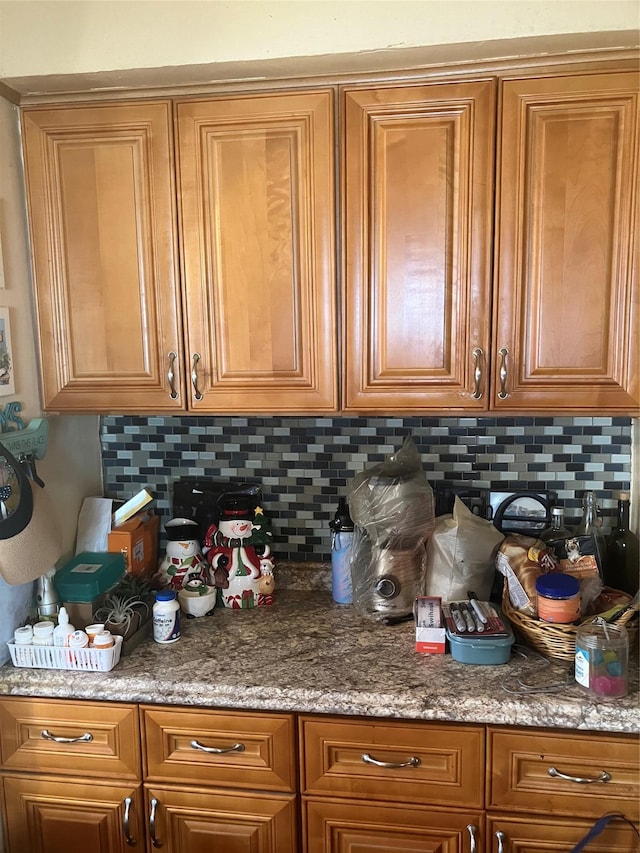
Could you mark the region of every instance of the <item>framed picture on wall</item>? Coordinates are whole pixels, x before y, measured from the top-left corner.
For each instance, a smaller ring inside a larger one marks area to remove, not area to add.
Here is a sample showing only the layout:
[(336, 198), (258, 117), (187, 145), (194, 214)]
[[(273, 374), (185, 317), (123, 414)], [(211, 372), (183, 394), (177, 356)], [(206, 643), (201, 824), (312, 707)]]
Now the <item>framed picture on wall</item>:
[(14, 375), (13, 352), (11, 341), (9, 317), (9, 309), (5, 307), (0, 307), (0, 396), (5, 396), (15, 394)]

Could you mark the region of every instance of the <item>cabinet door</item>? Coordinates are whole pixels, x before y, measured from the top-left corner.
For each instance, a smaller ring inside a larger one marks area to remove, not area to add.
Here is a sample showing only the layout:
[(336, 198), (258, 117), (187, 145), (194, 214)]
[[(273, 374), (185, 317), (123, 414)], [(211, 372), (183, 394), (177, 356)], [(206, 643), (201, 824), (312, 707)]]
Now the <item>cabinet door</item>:
[[(590, 831), (593, 821), (575, 818), (550, 819), (530, 816), (487, 815), (487, 843), (486, 850), (492, 853), (542, 853), (567, 853)], [(588, 853), (638, 853), (638, 837), (632, 828), (622, 821), (617, 821), (609, 824), (607, 828), (588, 845)]]
[(344, 307), (344, 409), (368, 412), (440, 409), (487, 409), (487, 370), (491, 292), (491, 229), (493, 201), (494, 119), (494, 81), (486, 81), (389, 88), (347, 90), (344, 96), (344, 245), (346, 257)]
[(506, 81), (503, 86), (499, 146), (494, 353), (495, 382), (490, 403), (498, 410), (577, 411), (637, 412), (640, 402), (638, 250), (638, 84), (635, 72)]
[(188, 789), (153, 785), (145, 786), (147, 805), (149, 812), (149, 830), (154, 848), (161, 846), (165, 853), (210, 853), (218, 850), (222, 853), (297, 853), (296, 797), (289, 795), (273, 795), (216, 789)]
[(424, 807), (353, 801), (328, 801), (309, 799), (304, 802), (304, 853), (372, 853), (383, 850), (387, 853), (467, 853), (479, 849), (484, 818), (481, 812), (438, 811)]
[(192, 373), (190, 408), (204, 412), (326, 412), (337, 410), (337, 355), (334, 224), (335, 216), (333, 91), (325, 90), (190, 101), (177, 104), (180, 206), (186, 303), (186, 339)]
[(174, 194), (170, 102), (158, 102), (24, 110), (23, 115), (24, 147), (40, 345), (44, 407), (49, 410), (105, 412), (174, 410), (184, 407), (178, 364), (182, 347), (176, 274)]
[(122, 853), (133, 850), (145, 851), (144, 821), (141, 806), (141, 790), (135, 786), (98, 784), (94, 779), (64, 779), (12, 776), (2, 779), (4, 799), (4, 818), (6, 834), (6, 853), (89, 853)]

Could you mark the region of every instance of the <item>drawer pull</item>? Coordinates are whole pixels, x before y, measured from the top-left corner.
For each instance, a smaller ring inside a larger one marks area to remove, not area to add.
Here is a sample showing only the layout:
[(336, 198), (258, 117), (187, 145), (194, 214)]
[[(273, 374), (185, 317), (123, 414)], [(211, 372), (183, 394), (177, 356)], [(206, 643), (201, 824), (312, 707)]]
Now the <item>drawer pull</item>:
[(470, 838), (470, 853), (477, 853), (476, 834), (477, 830), (477, 826), (471, 824), (467, 825), (467, 831), (469, 832)]
[(132, 803), (132, 797), (126, 797), (124, 801), (125, 807), (123, 821), (123, 831), (127, 845), (130, 846), (136, 846), (137, 843), (135, 839), (131, 837), (130, 830), (130, 814)]
[(157, 838), (156, 831), (156, 813), (159, 802), (155, 797), (152, 797), (150, 801), (149, 829), (149, 833), (153, 846), (157, 848), (162, 847), (162, 841)]
[(192, 357), (192, 363), (191, 378), (195, 400), (200, 402), (203, 398), (203, 396), (198, 389), (197, 382), (197, 367), (198, 363), (201, 359), (201, 355), (198, 353), (194, 353)]
[(611, 774), (603, 770), (595, 778), (586, 778), (568, 775), (561, 772), (554, 767), (550, 767), (547, 772), (549, 776), (560, 778), (564, 780), (574, 782), (580, 784), (590, 784), (602, 782), (605, 783), (611, 780)]
[(93, 738), (92, 734), (88, 732), (78, 737), (69, 738), (65, 737), (55, 736), (45, 729), (41, 733), (42, 738), (61, 744), (68, 744), (86, 742), (91, 742)]
[(499, 354), (501, 358), (499, 371), (500, 385), (500, 390), (497, 397), (502, 400), (507, 398), (509, 395), (506, 389), (506, 385), (508, 376), (507, 365), (507, 357), (509, 354), (509, 350), (506, 346), (499, 349)]
[(227, 754), (233, 752), (241, 752), (245, 750), (245, 746), (241, 743), (237, 743), (230, 747), (225, 748), (207, 747), (195, 740), (191, 740), (190, 745), (193, 749), (202, 751), (208, 754), (213, 754), (218, 755)]
[(416, 757), (411, 757), (405, 762), (389, 762), (379, 761), (366, 753), (361, 756), (364, 763), (387, 769), (399, 769), (407, 767), (416, 767), (420, 765), (420, 759)]
[(504, 853), (505, 849), (504, 842), (506, 838), (505, 834), (501, 831), (498, 831), (495, 833), (498, 843), (497, 853)]

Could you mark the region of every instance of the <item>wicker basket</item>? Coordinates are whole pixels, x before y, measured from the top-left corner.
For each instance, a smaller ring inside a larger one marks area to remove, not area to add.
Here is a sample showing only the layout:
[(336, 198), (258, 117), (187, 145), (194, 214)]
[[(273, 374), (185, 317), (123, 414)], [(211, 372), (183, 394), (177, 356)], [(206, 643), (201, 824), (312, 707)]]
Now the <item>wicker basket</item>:
[[(502, 603), (503, 612), (510, 622), (517, 637), (530, 646), (545, 657), (573, 661), (575, 656), (575, 642), (578, 625), (572, 624), (562, 624), (546, 622), (513, 608), (509, 598), (508, 586), (505, 582), (503, 590)], [(615, 624), (619, 626), (624, 625), (634, 616), (639, 607), (635, 607), (627, 611)], [(629, 631), (631, 645), (637, 633), (637, 628), (635, 624)], [(632, 597), (620, 592), (620, 596), (626, 596), (628, 602), (632, 602)]]

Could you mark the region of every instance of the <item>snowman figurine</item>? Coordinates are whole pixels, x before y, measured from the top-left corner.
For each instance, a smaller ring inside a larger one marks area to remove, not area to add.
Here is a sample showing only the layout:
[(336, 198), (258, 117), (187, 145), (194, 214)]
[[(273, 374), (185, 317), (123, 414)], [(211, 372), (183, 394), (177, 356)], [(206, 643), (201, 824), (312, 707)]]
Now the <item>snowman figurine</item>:
[(233, 609), (245, 609), (272, 604), (275, 585), (273, 577), (274, 560), (270, 544), (272, 535), (261, 507), (252, 508), (250, 499), (240, 495), (227, 495), (220, 498), (221, 514), (218, 524), (209, 526), (205, 539), (205, 552), (215, 584), (221, 591), (222, 601), (225, 607)]
[(209, 577), (209, 565), (202, 555), (200, 543), (198, 536), (198, 524), (194, 520), (183, 518), (176, 518), (169, 521), (165, 526), (167, 538), (166, 554), (159, 568), (160, 578), (163, 584), (176, 591), (180, 590), (190, 581), (195, 579), (202, 580), (206, 583)]

